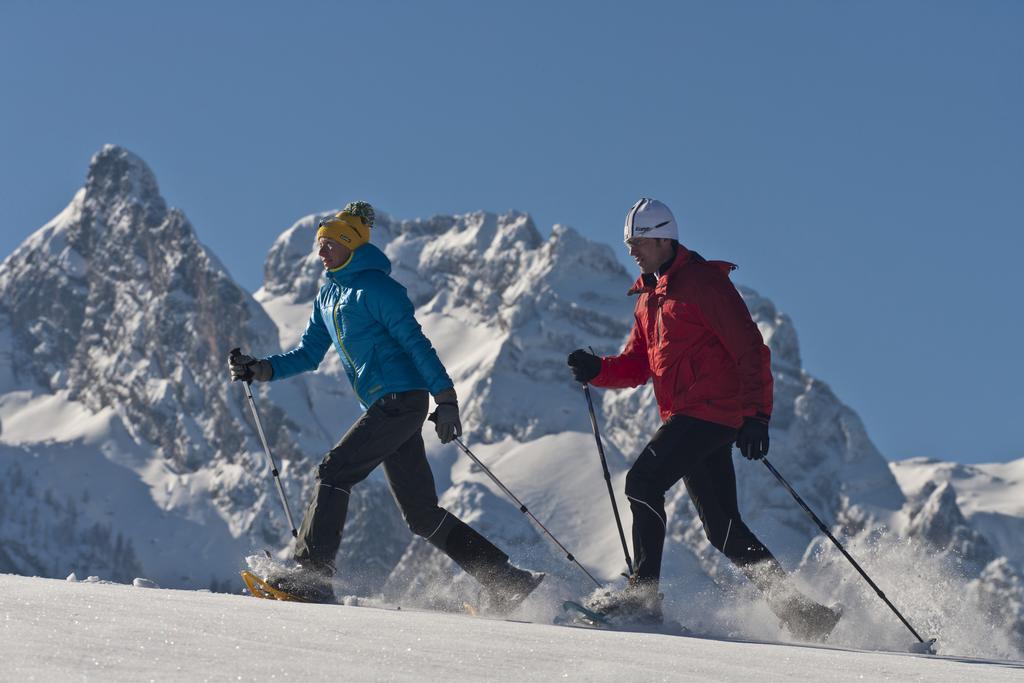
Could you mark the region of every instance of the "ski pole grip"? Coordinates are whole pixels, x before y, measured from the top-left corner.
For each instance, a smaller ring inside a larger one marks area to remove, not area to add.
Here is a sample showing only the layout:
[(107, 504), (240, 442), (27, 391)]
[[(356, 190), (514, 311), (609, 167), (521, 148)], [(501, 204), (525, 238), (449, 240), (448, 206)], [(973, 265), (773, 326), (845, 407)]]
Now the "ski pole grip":
[[(597, 356), (597, 355), (592, 346), (588, 345), (587, 349), (588, 348), (592, 356)], [(583, 386), (589, 388), (590, 384), (589, 380), (588, 382), (583, 382)]]
[[(239, 346), (234, 348), (229, 351), (229, 360), (233, 361), (235, 359), (242, 354)], [(252, 384), (252, 372), (253, 371), (249, 370), (249, 379), (244, 380), (245, 384), (250, 385)]]

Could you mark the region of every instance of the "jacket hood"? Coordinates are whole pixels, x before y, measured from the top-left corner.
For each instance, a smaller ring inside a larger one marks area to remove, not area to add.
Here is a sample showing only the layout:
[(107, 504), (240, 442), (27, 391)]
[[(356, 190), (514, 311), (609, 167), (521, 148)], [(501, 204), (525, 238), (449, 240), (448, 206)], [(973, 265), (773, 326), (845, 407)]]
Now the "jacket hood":
[(387, 256), (377, 247), (368, 243), (354, 250), (348, 262), (336, 270), (324, 272), (328, 280), (342, 286), (349, 286), (358, 275), (367, 271), (378, 270), (389, 276), (391, 269), (391, 263)]

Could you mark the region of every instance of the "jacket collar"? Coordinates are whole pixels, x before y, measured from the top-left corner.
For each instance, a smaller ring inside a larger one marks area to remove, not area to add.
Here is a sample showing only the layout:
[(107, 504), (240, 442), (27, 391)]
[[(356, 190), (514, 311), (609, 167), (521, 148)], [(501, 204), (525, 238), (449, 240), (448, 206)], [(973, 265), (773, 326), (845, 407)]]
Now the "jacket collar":
[(670, 267), (659, 276), (655, 273), (641, 274), (627, 293), (631, 296), (642, 292), (664, 294), (670, 279), (686, 264), (691, 261), (693, 256), (699, 256), (685, 248), (681, 243), (676, 247), (676, 255)]
[(641, 275), (626, 294), (630, 296), (642, 293), (655, 294), (662, 297), (667, 291), (669, 282), (676, 277), (677, 273), (689, 265), (706, 263), (717, 267), (726, 275), (737, 268), (735, 264), (720, 260), (708, 261), (695, 251), (689, 250), (679, 243), (675, 259), (669, 269), (658, 277), (655, 273)]
[(333, 270), (326, 270), (325, 274), (328, 281), (340, 286), (350, 287), (360, 273), (372, 270), (378, 270), (387, 275), (391, 273), (391, 263), (385, 254), (372, 244), (364, 244), (353, 251), (351, 257), (341, 266)]

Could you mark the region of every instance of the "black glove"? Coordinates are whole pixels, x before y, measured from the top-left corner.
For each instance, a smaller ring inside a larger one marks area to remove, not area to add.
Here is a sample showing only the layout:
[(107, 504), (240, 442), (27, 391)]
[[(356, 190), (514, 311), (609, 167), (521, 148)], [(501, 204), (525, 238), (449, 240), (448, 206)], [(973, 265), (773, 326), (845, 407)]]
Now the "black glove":
[(743, 424), (740, 428), (735, 443), (743, 456), (751, 460), (760, 460), (767, 455), (769, 448), (769, 427), (767, 418), (760, 414), (755, 417), (745, 417)]
[(577, 349), (568, 355), (567, 363), (571, 369), (573, 376), (576, 381), (584, 384), (589, 382), (601, 372), (602, 360), (597, 356), (581, 349)]
[(462, 436), (462, 427), (460, 419), (456, 391), (452, 388), (440, 392), (433, 397), (437, 405), (435, 410), (428, 418), (435, 423), (435, 431), (442, 444), (446, 444), (452, 441), (458, 436)]
[(229, 355), (229, 368), (232, 380), (249, 382), (256, 381), (269, 381), (273, 375), (273, 369), (269, 361), (252, 357), (241, 353), (239, 348), (233, 348)]

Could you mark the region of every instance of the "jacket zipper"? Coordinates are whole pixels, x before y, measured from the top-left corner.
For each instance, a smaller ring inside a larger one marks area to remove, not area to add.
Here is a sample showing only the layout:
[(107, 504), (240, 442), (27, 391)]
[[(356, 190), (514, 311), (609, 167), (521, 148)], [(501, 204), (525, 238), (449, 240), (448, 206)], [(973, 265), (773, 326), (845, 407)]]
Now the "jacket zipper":
[(658, 310), (656, 328), (656, 337), (658, 345), (660, 346), (664, 327), (662, 313), (662, 300), (659, 299), (658, 304)]
[(353, 390), (358, 400), (365, 405), (369, 405), (362, 397), (359, 393), (358, 388), (358, 378), (355, 364), (346, 349), (342, 340), (342, 335), (338, 321), (338, 314), (341, 302), (339, 293), (339, 299), (336, 303), (333, 312), (333, 319), (336, 331), (337, 340), (340, 348), (352, 369), (352, 380)]

